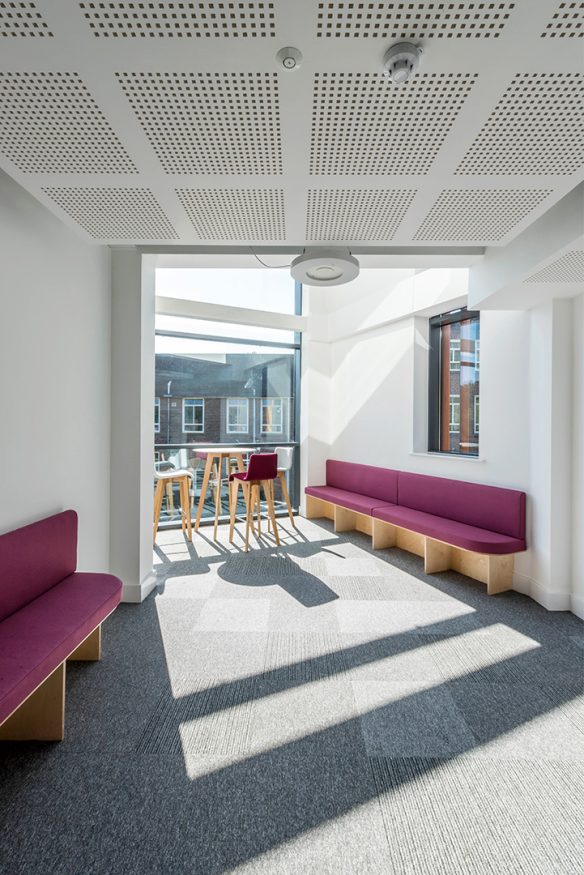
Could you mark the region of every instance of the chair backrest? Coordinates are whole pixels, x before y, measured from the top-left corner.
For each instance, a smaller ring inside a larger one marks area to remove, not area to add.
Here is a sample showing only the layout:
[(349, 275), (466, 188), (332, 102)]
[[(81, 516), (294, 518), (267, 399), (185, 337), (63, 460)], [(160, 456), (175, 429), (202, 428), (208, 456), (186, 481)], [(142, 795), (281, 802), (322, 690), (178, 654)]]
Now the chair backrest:
[(275, 451), (277, 455), (277, 466), (279, 470), (289, 471), (291, 469), (293, 462), (294, 447), (276, 447)]
[(277, 478), (278, 458), (277, 453), (257, 453), (251, 454), (246, 475), (246, 480), (268, 480)]

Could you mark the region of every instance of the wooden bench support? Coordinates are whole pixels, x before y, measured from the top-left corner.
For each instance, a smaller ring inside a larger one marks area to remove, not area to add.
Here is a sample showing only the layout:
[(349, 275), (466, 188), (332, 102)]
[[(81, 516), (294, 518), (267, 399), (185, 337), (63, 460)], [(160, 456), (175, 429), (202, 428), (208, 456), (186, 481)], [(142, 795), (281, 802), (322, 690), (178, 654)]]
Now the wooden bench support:
[(487, 585), (487, 591), (488, 595), (492, 595), (512, 589), (513, 581), (514, 555), (489, 555), (488, 560)]
[(325, 517), (329, 519), (334, 519), (334, 505), (331, 503), (315, 497), (311, 495), (306, 495), (306, 518), (311, 519)]
[(13, 714), (4, 721), (0, 727), (0, 740), (21, 741), (27, 740), (50, 741), (62, 741), (64, 736), (65, 692), (65, 661), (19, 706)]
[(374, 550), (389, 548), (397, 546), (397, 527), (373, 517), (372, 546)]
[(441, 542), (425, 536), (424, 570), (426, 574), (430, 574), (445, 571), (451, 569), (451, 549), (450, 545)]
[(68, 661), (99, 661), (101, 658), (101, 624), (84, 640), (68, 658)]

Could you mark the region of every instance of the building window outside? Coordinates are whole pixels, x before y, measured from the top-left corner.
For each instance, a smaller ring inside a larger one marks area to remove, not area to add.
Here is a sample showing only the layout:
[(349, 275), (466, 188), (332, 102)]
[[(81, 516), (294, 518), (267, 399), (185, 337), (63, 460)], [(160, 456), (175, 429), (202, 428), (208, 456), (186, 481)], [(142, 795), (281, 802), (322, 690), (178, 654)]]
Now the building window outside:
[(461, 343), (459, 339), (450, 339), (450, 371), (460, 371), (460, 363)]
[(155, 433), (160, 433), (160, 398), (156, 396), (155, 400), (154, 413), (154, 429)]
[(479, 313), (462, 309), (430, 318), (429, 397), (429, 430), (428, 451), (462, 455), (478, 455), (479, 445), (480, 318)]
[(283, 399), (262, 399), (261, 412), (261, 429), (262, 433), (282, 433), (284, 430), (284, 422)]
[(202, 433), (204, 430), (204, 399), (183, 398), (183, 432), (188, 433)]
[(249, 429), (249, 404), (247, 398), (229, 398), (227, 401), (227, 433), (248, 433)]
[(460, 396), (456, 395), (450, 395), (450, 427), (449, 429), (451, 434), (460, 433)]

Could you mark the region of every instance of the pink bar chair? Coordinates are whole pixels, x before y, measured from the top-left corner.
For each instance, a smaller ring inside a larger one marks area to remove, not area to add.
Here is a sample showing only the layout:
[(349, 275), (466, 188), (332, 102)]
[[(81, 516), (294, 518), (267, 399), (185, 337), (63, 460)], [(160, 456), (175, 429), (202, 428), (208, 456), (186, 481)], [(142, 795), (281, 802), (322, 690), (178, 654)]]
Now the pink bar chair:
[(260, 512), (260, 494), (262, 487), (268, 507), (268, 515), (273, 527), (276, 544), (280, 546), (279, 536), (276, 524), (273, 497), (273, 482), (278, 475), (278, 457), (276, 453), (255, 453), (250, 456), (247, 472), (232, 473), (229, 478), (230, 484), (229, 490), (230, 508), (230, 528), (229, 541), (233, 542), (236, 510), (240, 483), (244, 491), (246, 508), (245, 552), (249, 550), (249, 534), (250, 526), (255, 533), (253, 520), (254, 510), (258, 508), (258, 533), (261, 533)]

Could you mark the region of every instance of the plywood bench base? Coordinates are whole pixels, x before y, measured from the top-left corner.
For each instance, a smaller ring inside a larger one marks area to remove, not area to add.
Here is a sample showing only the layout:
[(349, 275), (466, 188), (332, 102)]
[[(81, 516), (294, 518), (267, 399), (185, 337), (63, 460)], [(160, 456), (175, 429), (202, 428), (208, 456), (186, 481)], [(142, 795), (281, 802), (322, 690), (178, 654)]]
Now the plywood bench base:
[(68, 658), (68, 661), (99, 661), (101, 658), (101, 624), (78, 646)]
[(64, 736), (65, 694), (65, 662), (63, 662), (0, 726), (0, 740), (21, 741), (28, 740), (51, 741), (62, 741)]
[(415, 554), (424, 559), (424, 572), (430, 574), (453, 570), (486, 584), (488, 594), (492, 595), (512, 589), (513, 579), (514, 555), (481, 554), (466, 550), (429, 537), (424, 535), (348, 509), (307, 494), (306, 499), (306, 517), (309, 519), (325, 517), (334, 521), (335, 532), (359, 531), (372, 535), (372, 548), (378, 550), (396, 547)]

